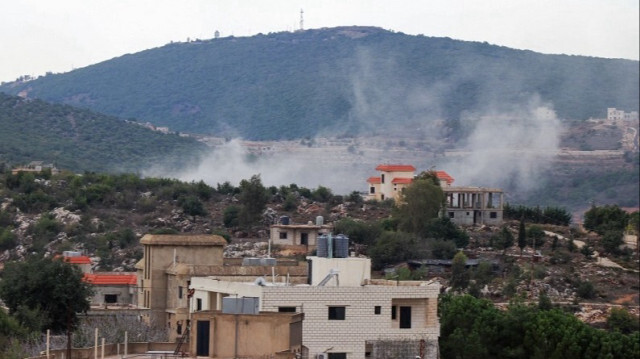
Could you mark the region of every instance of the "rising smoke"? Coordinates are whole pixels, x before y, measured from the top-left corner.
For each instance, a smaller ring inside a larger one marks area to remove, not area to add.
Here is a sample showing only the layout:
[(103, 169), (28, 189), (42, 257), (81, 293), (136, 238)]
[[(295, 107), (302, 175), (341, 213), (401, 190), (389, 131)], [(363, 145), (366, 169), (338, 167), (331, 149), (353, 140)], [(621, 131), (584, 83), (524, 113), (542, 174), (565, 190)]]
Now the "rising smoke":
[[(228, 181), (235, 185), (255, 174), (260, 174), (264, 184), (277, 186), (295, 183), (312, 189), (320, 185), (331, 188), (335, 193), (345, 194), (355, 190), (366, 190), (366, 178), (375, 174), (375, 166), (380, 163), (411, 163), (420, 171), (432, 168), (446, 171), (456, 179), (454, 185), (497, 187), (514, 191), (528, 191), (536, 188), (558, 151), (562, 126), (550, 104), (533, 95), (514, 103), (500, 102), (500, 96), (492, 91), (494, 84), (488, 84), (482, 93), (477, 110), (464, 112), (460, 117), (461, 128), (466, 129), (468, 136), (447, 150), (443, 158), (440, 148), (438, 157), (433, 155), (434, 147), (413, 147), (413, 152), (390, 150), (363, 146), (356, 151), (347, 151), (346, 147), (336, 151), (298, 146), (293, 150), (280, 147), (279, 151), (267, 151), (267, 155), (251, 156), (238, 138), (215, 148), (196, 168), (184, 172), (168, 174), (158, 169), (147, 171), (147, 175), (167, 176), (189, 181), (203, 180), (211, 185)], [(444, 99), (461, 83), (475, 76), (470, 69), (463, 69), (447, 82), (423, 83), (409, 80), (401, 76), (399, 67), (393, 59), (375, 56), (362, 49), (354, 55), (353, 62), (344, 66), (345, 76), (350, 79), (351, 89), (350, 99), (351, 109), (347, 123), (341, 123), (342, 127), (358, 128), (364, 135), (376, 135), (396, 144), (408, 139), (431, 143), (447, 143), (448, 129), (441, 110)], [(337, 129), (328, 129), (322, 136), (335, 135)]]
[(474, 128), (466, 140), (466, 144), (462, 149), (460, 158), (453, 157), (441, 166), (456, 178), (456, 185), (468, 185), (504, 187), (519, 191), (530, 191), (540, 185), (542, 177), (551, 166), (553, 159), (558, 153), (562, 126), (550, 104), (542, 103), (538, 96), (534, 96), (525, 103), (510, 105), (511, 109), (499, 112), (467, 113), (462, 119), (463, 123)]

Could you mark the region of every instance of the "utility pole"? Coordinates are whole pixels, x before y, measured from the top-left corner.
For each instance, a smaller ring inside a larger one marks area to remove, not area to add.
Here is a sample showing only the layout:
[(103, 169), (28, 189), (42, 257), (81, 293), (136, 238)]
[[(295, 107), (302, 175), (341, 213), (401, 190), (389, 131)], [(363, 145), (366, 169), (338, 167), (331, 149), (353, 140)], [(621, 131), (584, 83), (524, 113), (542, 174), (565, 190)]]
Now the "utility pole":
[(304, 13), (302, 8), (300, 11), (300, 26), (299, 30), (302, 31), (304, 30), (304, 25), (303, 27), (304, 23), (303, 14)]

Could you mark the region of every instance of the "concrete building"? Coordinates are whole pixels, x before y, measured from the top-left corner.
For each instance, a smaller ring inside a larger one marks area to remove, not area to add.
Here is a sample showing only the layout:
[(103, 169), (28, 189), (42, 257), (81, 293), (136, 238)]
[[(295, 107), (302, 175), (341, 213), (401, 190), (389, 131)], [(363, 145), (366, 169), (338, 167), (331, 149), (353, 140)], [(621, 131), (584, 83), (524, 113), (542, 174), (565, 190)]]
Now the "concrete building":
[(397, 164), (381, 164), (376, 167), (376, 171), (379, 171), (379, 176), (374, 177), (370, 177), (367, 181), (369, 188), (367, 199), (380, 201), (388, 199), (397, 199), (403, 188), (410, 184), (415, 176), (415, 167), (411, 165)]
[(307, 265), (293, 260), (272, 260), (267, 262), (243, 263), (243, 258), (223, 258), (223, 250), (226, 242), (222, 237), (215, 235), (153, 235), (147, 234), (140, 240), (144, 247), (144, 257), (136, 265), (138, 272), (138, 305), (149, 310), (147, 320), (156, 326), (169, 328), (170, 340), (175, 340), (184, 333), (188, 325), (190, 308), (201, 308), (201, 303), (192, 299), (188, 291), (192, 278), (198, 276), (207, 276), (218, 279), (233, 281), (253, 281), (256, 277), (271, 275), (271, 280), (288, 281), (292, 283), (307, 283)]
[(637, 111), (627, 112), (613, 108), (607, 108), (607, 120), (614, 122), (621, 121), (631, 122), (632, 121), (639, 121), (639, 116)]
[(284, 222), (282, 218), (279, 224), (270, 225), (270, 239), (272, 244), (290, 247), (289, 249), (298, 250), (303, 253), (309, 253), (316, 249), (318, 236), (323, 234), (330, 233), (334, 226), (325, 224), (318, 218), (315, 224), (311, 221), (306, 224), (290, 224), (288, 218)]
[(91, 300), (91, 306), (101, 306), (107, 308), (110, 306), (127, 307), (132, 306), (137, 306), (137, 277), (135, 273), (115, 272), (98, 272), (94, 273), (85, 273), (84, 280), (92, 284), (95, 292)]
[(302, 322), (304, 315), (300, 313), (272, 312), (262, 312), (258, 314), (226, 313), (219, 311), (200, 311), (192, 314), (192, 321), (194, 329), (191, 333), (189, 347), (189, 352), (198, 357), (223, 358), (251, 358), (266, 357), (278, 359), (294, 359), (297, 353), (302, 353)]
[[(368, 178), (367, 182), (369, 186), (369, 190), (366, 199), (371, 200), (380, 200), (391, 199), (398, 200), (402, 190), (412, 183), (415, 176), (416, 169), (412, 165), (396, 164), (394, 165), (378, 165), (375, 170), (380, 171), (379, 176)], [(454, 180), (449, 174), (444, 171), (435, 171), (440, 183), (441, 187), (445, 188), (451, 186)]]
[(222, 300), (227, 297), (241, 298), (252, 297), (259, 299), (259, 310), (267, 312), (287, 312), (304, 313), (302, 334), (303, 344), (308, 350), (309, 358), (366, 358), (387, 342), (394, 342), (413, 349), (413, 353), (424, 358), (438, 358), (437, 343), (439, 335), (439, 323), (437, 315), (437, 300), (441, 285), (436, 283), (416, 281), (404, 281), (370, 280), (370, 262), (355, 258), (329, 258), (309, 257), (310, 272), (314, 274), (314, 268), (331, 268), (337, 266), (339, 261), (350, 262), (343, 266), (344, 271), (338, 270), (336, 279), (332, 278), (331, 271), (320, 276), (311, 275), (309, 281), (315, 285), (292, 285), (272, 284), (258, 278), (254, 283), (227, 282), (205, 277), (192, 278), (191, 287), (194, 291), (194, 298), (203, 303), (202, 310), (220, 309)]
[[(446, 197), (446, 206), (445, 213), (456, 225), (501, 225), (503, 221), (503, 215), (504, 195), (501, 189), (478, 187), (453, 187), (454, 178), (444, 171), (435, 171), (436, 175), (440, 181), (440, 185)], [(403, 189), (413, 182), (415, 169), (412, 165), (380, 165), (375, 169), (381, 171), (380, 177), (370, 177), (367, 181), (370, 187), (367, 199), (383, 200), (387, 198), (392, 198), (397, 201)]]
[(491, 225), (501, 225), (503, 222), (503, 215), (504, 195), (502, 189), (475, 187), (443, 187), (446, 200), (446, 214), (455, 224), (468, 226), (469, 225), (480, 225), (484, 224)]

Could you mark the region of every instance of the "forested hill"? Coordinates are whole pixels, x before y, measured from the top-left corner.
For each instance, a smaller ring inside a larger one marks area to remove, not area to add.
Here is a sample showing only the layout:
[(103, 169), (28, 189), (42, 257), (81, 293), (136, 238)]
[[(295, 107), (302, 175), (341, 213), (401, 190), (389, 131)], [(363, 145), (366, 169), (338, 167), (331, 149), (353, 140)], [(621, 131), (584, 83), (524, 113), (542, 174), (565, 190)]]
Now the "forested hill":
[(55, 164), (58, 168), (81, 171), (138, 172), (156, 165), (176, 168), (197, 161), (206, 146), (192, 139), (180, 137), (176, 134), (164, 134), (119, 119), (66, 105), (46, 103), (40, 100), (25, 99), (0, 93), (0, 164), (17, 165), (39, 160)]
[(552, 106), (561, 118), (580, 119), (605, 116), (607, 106), (630, 111), (638, 110), (638, 89), (639, 67), (637, 61), (558, 55), (547, 55), (481, 43), (423, 36), (412, 36), (370, 27), (341, 27), (337, 28), (276, 33), (240, 38), (233, 37), (177, 43), (124, 56), (63, 74), (53, 74), (30, 81), (4, 84), (0, 90), (11, 94), (28, 93), (29, 97), (81, 106), (123, 118), (134, 118), (178, 131), (203, 133), (259, 139), (297, 138), (316, 135), (362, 135), (394, 129), (410, 129), (412, 134), (430, 121), (441, 120), (457, 135), (461, 114), (490, 111), (522, 103), (535, 96)]

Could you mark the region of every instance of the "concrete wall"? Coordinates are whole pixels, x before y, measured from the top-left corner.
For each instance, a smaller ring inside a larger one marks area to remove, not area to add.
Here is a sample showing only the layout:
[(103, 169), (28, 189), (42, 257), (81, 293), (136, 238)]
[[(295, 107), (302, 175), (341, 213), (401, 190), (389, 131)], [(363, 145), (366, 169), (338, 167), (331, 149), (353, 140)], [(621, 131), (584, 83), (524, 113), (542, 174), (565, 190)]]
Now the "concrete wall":
[[(309, 350), (310, 358), (322, 352), (346, 352), (348, 358), (364, 359), (365, 355), (365, 342), (387, 339), (395, 340), (406, 339), (426, 339), (437, 340), (439, 333), (439, 324), (437, 316), (437, 299), (440, 285), (418, 286), (376, 286), (357, 287), (263, 287), (263, 311), (277, 311), (280, 306), (294, 306), (305, 314), (303, 325), (303, 343)], [(391, 314), (393, 305), (411, 306), (412, 324), (410, 329), (399, 329), (398, 319), (392, 321)], [(345, 320), (328, 320), (328, 306), (345, 306)], [(381, 314), (374, 314), (376, 306), (380, 306)]]
[(97, 286), (94, 286), (95, 295), (91, 299), (91, 305), (105, 305), (105, 295), (109, 294), (112, 295), (117, 295), (117, 303), (114, 304), (110, 303), (107, 305), (127, 305), (132, 304), (137, 305), (137, 289), (132, 286), (126, 285), (101, 285)]
[[(300, 351), (301, 347), (299, 343), (291, 343), (291, 339), (302, 336), (302, 326), (293, 324), (302, 322), (303, 315), (294, 313), (261, 313), (257, 315), (239, 314), (224, 314), (217, 311), (212, 311), (194, 313), (192, 317), (194, 329), (190, 338), (190, 354), (195, 357), (198, 339), (196, 329), (199, 321), (209, 321), (209, 357), (215, 358), (254, 357), (273, 355), (278, 352), (290, 350)], [(291, 329), (301, 331), (298, 333), (291, 333)]]
[[(339, 286), (359, 286), (371, 278), (371, 262), (370, 258), (351, 257), (345, 258), (325, 258), (313, 256), (306, 258), (311, 261), (311, 285), (316, 286), (323, 280), (332, 269), (339, 269), (338, 279), (339, 281)], [(325, 286), (336, 286), (336, 281), (334, 277)]]

